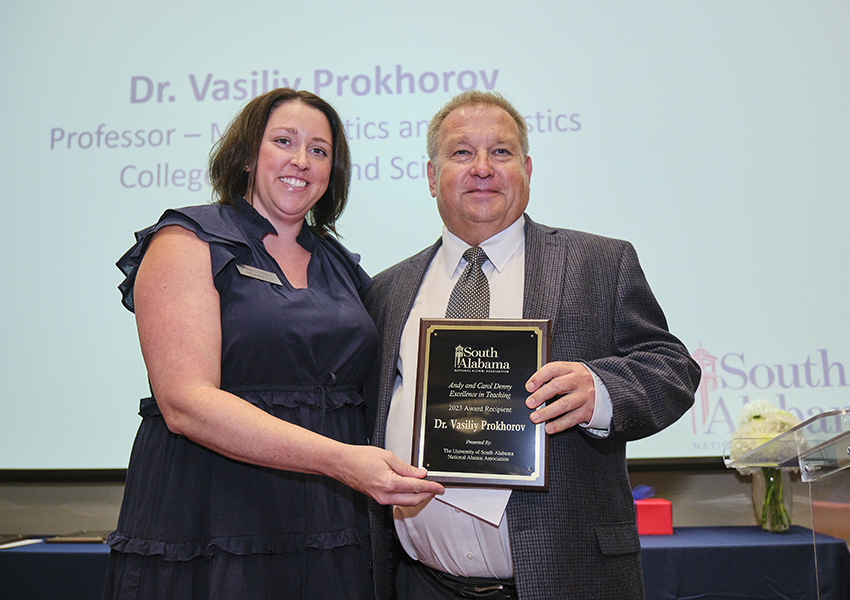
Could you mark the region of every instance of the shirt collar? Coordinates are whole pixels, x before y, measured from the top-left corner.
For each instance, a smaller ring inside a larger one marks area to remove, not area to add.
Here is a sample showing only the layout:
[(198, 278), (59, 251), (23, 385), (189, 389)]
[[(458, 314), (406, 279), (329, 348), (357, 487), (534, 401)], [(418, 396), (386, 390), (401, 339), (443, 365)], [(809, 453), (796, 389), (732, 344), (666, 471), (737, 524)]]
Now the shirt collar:
[[(503, 270), (510, 259), (524, 242), (524, 228), (525, 220), (523, 215), (510, 226), (478, 245), (485, 251), (489, 260), (499, 273)], [(457, 269), (461, 268), (461, 260), (464, 251), (471, 246), (449, 231), (444, 224), (443, 228), (441, 252), (443, 265), (447, 277), (451, 279), (455, 273)]]
[(268, 234), (278, 234), (270, 222), (257, 211), (243, 196), (239, 195), (234, 200), (233, 205), (237, 213), (240, 217), (245, 231), (260, 240)]
[[(275, 227), (264, 217), (241, 195), (234, 198), (234, 207), (241, 218), (241, 222), (244, 230), (258, 240), (262, 241), (267, 234), (278, 235)], [(311, 252), (315, 249), (316, 245), (315, 235), (308, 226), (305, 218), (296, 240), (302, 247)]]

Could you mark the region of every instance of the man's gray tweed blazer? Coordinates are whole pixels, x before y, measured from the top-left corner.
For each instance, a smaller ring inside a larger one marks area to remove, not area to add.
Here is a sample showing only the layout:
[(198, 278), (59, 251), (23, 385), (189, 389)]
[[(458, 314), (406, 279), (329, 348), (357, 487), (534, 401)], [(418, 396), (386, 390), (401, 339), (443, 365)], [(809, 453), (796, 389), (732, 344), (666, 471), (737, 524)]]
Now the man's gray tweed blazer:
[[(631, 243), (537, 224), (526, 216), (524, 318), (552, 320), (551, 361), (584, 361), (605, 383), (614, 405), (609, 437), (597, 438), (578, 427), (549, 437), (549, 491), (515, 491), (506, 507), (515, 578), (521, 600), (589, 599), (608, 600), (644, 598), (634, 507), (626, 467), (625, 442), (654, 434), (677, 420), (692, 406), (701, 371), (680, 341), (668, 332), (666, 320), (645, 278)], [(423, 277), (441, 242), (375, 276), (366, 298), (366, 306), (375, 321), (381, 343), (380, 361), (367, 383), (366, 396), (374, 429), (373, 445), (383, 446), (389, 405), (396, 374), (401, 334)], [(395, 569), (401, 549), (394, 536), (391, 509), (372, 502), (371, 514), (374, 574), (377, 600), (394, 598)]]

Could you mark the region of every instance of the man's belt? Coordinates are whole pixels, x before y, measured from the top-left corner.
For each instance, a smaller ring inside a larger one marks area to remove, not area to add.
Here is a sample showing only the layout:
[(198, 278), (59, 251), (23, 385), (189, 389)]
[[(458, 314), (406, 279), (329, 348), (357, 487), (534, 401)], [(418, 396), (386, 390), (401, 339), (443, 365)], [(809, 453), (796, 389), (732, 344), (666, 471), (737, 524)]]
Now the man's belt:
[(459, 577), (431, 568), (420, 562), (421, 566), (429, 577), (443, 587), (451, 591), (458, 597), (479, 600), (514, 600), (518, 598), (514, 579), (503, 579), (472, 577)]

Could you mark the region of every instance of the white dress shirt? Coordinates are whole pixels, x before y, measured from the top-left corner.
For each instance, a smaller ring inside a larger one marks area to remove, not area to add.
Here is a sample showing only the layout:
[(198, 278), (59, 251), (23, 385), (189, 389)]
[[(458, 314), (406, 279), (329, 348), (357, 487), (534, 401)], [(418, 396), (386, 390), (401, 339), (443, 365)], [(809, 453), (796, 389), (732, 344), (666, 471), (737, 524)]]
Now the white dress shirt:
[[(512, 577), (512, 564), (505, 510), (511, 490), (447, 487), (445, 494), (415, 507), (394, 506), (394, 521), (400, 541), (408, 555), (431, 567), (457, 576), (507, 578)], [(397, 374), (387, 421), (386, 448), (407, 462), (411, 460), (420, 318), (444, 318), (450, 294), (467, 263), (462, 254), (470, 246), (443, 227), (441, 244), (425, 275), (402, 334)], [(490, 318), (521, 318), (523, 306), (525, 250), (524, 237), (524, 218), (520, 217), (514, 224), (481, 244), (489, 259), (482, 266), (490, 287)], [(584, 426), (594, 429), (594, 434), (605, 436), (609, 427), (612, 409), (607, 389), (591, 370), (597, 390), (595, 411), (590, 423)]]

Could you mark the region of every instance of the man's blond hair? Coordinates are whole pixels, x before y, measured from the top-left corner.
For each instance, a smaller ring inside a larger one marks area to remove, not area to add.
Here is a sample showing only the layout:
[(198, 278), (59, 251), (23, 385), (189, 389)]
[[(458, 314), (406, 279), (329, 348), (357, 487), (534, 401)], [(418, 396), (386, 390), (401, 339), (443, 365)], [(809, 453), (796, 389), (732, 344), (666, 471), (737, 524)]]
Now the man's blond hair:
[(436, 113), (429, 123), (427, 134), (427, 152), (430, 162), (435, 160), (439, 143), (440, 129), (444, 121), (452, 111), (463, 107), (478, 105), (491, 105), (505, 110), (516, 123), (519, 134), (519, 138), (523, 159), (528, 155), (529, 147), (527, 125), (522, 115), (500, 94), (496, 92), (485, 92), (477, 90), (469, 90), (455, 96)]

